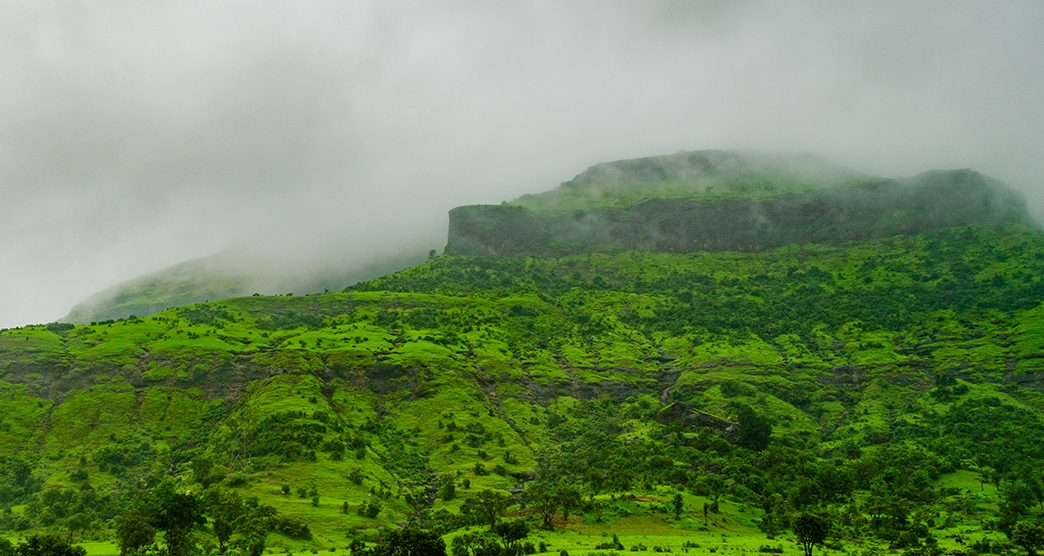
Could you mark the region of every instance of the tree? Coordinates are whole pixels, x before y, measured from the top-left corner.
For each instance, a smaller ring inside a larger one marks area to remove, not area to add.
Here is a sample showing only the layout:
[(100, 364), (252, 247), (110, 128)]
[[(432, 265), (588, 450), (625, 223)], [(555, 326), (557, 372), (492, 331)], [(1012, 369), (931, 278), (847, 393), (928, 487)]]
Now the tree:
[(15, 556), (86, 556), (86, 550), (81, 547), (71, 545), (56, 535), (46, 534), (44, 535), (33, 535), (29, 537), (15, 548)]
[(239, 535), (237, 539), (233, 541), (233, 545), (241, 551), (249, 556), (261, 556), (264, 551), (268, 528), (268, 519), (260, 512), (248, 512), (239, 518), (236, 522), (237, 530), (239, 531)]
[(382, 538), (372, 552), (372, 556), (446, 556), (446, 546), (441, 536), (434, 532), (407, 528), (400, 530), (392, 530)]
[(371, 497), (360, 505), (357, 512), (360, 516), (371, 518), (376, 518), (382, 509), (380, 502), (375, 498)]
[(751, 450), (758, 451), (764, 450), (768, 445), (770, 441), (772, 432), (772, 425), (766, 418), (756, 413), (753, 409), (745, 405), (740, 408), (738, 416), (738, 436), (737, 443), (742, 446)]
[(0, 556), (15, 556), (15, 548), (9, 540), (3, 537), (0, 537)]
[(871, 517), (871, 525), (879, 535), (894, 540), (899, 531), (905, 530), (909, 525), (909, 503), (895, 495), (892, 487), (880, 476), (873, 479), (870, 486), (870, 496), (867, 503), (866, 512)]
[(542, 526), (546, 529), (553, 530), (553, 517), (558, 508), (559, 502), (558, 494), (555, 488), (544, 481), (534, 481), (528, 484), (525, 493), (525, 498), (534, 508), (540, 516), (542, 520)]
[(1042, 512), (1044, 512), (1044, 480), (1041, 476), (1036, 475), (1030, 470), (1023, 470), (1019, 473), (1030, 492), (1034, 501), (1038, 504)]
[(488, 524), (492, 530), (498, 520), (511, 503), (511, 499), (508, 495), (486, 489), (471, 497), (465, 501), (466, 511), (473, 514), (478, 522)]
[[(275, 521), (277, 513), (273, 507), (261, 504), (256, 497), (249, 497), (243, 500), (243, 510), (233, 523), (238, 536), (232, 541), (231, 545), (247, 556), (260, 556), (264, 551), (268, 531)], [(310, 533), (305, 525), (303, 530), (299, 529), (296, 534), (310, 537)], [(283, 533), (287, 532), (284, 526)]]
[(132, 509), (117, 520), (116, 527), (117, 544), (120, 548), (120, 556), (127, 556), (136, 554), (143, 548), (153, 544), (155, 536), (155, 528), (150, 524), (148, 516), (139, 509)]
[(674, 515), (674, 520), (679, 520), (684, 508), (684, 499), (680, 493), (676, 493), (672, 500), (672, 507)]
[(497, 523), (493, 528), (493, 531), (504, 540), (504, 553), (511, 555), (516, 555), (520, 553), (518, 542), (527, 537), (529, 533), (529, 529), (525, 522), (521, 520), (514, 520)]
[(455, 484), (452, 477), (447, 476), (443, 478), (440, 489), (440, 497), (446, 501), (454, 499), (456, 495)]
[(503, 549), (497, 537), (492, 533), (488, 531), (473, 531), (457, 535), (452, 542), (452, 552), (453, 556), (500, 556), (503, 551)]
[(772, 538), (777, 532), (786, 523), (785, 516), (786, 511), (784, 499), (780, 493), (773, 493), (763, 499), (762, 505), (765, 512), (758, 524), (760, 529)]
[(589, 501), (594, 513), (595, 521), (600, 523), (602, 520), (602, 516), (605, 504), (602, 500), (595, 499), (593, 493), (589, 500)]
[(557, 498), (562, 514), (563, 521), (568, 521), (570, 510), (580, 505), (582, 499), (580, 491), (576, 488), (568, 484), (560, 484), (557, 490)]
[(205, 489), (210, 485), (214, 478), (212, 474), (214, 465), (212, 460), (204, 455), (198, 455), (191, 460), (191, 466), (195, 480), (201, 484)]
[(186, 543), (189, 535), (195, 528), (206, 523), (198, 497), (188, 492), (178, 492), (173, 484), (168, 482), (157, 487), (157, 513), (154, 525), (165, 532), (164, 538), (167, 546), (167, 552), (169, 556), (182, 556), (187, 553)]
[(830, 524), (829, 520), (820, 515), (812, 513), (801, 513), (795, 520), (793, 528), (795, 534), (804, 551), (805, 556), (811, 556), (813, 549), (816, 545), (821, 545), (825, 540), (830, 529)]
[(726, 490), (726, 481), (719, 473), (712, 473), (703, 476), (698, 480), (697, 485), (698, 490), (710, 496), (711, 501), (708, 507), (709, 512), (715, 514), (719, 513), (719, 501), (721, 494)]
[(998, 528), (1011, 537), (1013, 528), (1021, 517), (1035, 501), (1032, 489), (1024, 482), (1018, 479), (1005, 482), (1002, 488), (1003, 499), (999, 508)]
[(1044, 523), (1017, 522), (1012, 530), (1011, 541), (1024, 548), (1027, 552), (1028, 556), (1035, 556), (1038, 549), (1044, 547)]
[(241, 497), (234, 491), (218, 487), (209, 490), (204, 494), (203, 501), (207, 512), (211, 518), (213, 530), (218, 541), (219, 553), (224, 554), (227, 549), (228, 543), (236, 529), (237, 522), (244, 513), (244, 506)]
[(76, 533), (81, 533), (90, 530), (94, 524), (97, 517), (96, 513), (91, 508), (84, 508), (82, 505), (72, 512), (63, 520), (69, 531), (69, 541), (71, 542)]
[(313, 484), (309, 489), (307, 493), (311, 499), (312, 507), (318, 507), (320, 499), (319, 494), (317, 487)]

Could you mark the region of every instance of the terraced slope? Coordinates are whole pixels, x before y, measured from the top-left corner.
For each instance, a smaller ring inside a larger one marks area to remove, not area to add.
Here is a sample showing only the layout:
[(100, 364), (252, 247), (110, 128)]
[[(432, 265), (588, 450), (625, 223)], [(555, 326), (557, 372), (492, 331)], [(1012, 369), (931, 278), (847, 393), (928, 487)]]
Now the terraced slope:
[[(628, 545), (655, 542), (678, 552), (686, 542), (721, 547), (729, 534), (752, 550), (784, 530), (795, 512), (818, 508), (835, 516), (835, 542), (847, 547), (938, 542), (955, 548), (955, 538), (1004, 540), (992, 521), (1038, 519), (1036, 504), (1012, 508), (1006, 493), (1044, 470), (1043, 436), (1044, 236), (1036, 229), (1014, 225), (951, 228), (856, 243), (789, 246), (750, 253), (594, 253), (554, 258), (444, 256), (336, 294), (240, 298), (170, 309), (149, 317), (78, 326), (56, 324), (0, 331), (0, 455), (6, 463), (0, 481), (0, 524), (8, 531), (53, 529), (80, 538), (111, 539), (122, 508), (141, 486), (171, 479), (191, 490), (225, 487), (270, 505), (283, 521), (269, 521), (268, 546), (283, 550), (341, 548), (385, 525), (410, 522), (454, 536), (480, 521), (464, 502), (484, 489), (511, 493), (548, 482), (575, 485), (583, 493), (568, 519), (556, 519), (560, 532), (542, 534), (553, 550), (583, 551), (606, 541), (602, 533), (622, 533)], [(507, 512), (541, 522), (521, 497)], [(82, 505), (77, 514), (60, 511), (62, 491)], [(678, 520), (666, 508), (676, 491), (686, 507)], [(884, 521), (896, 507), (911, 508), (901, 523)], [(705, 501), (721, 511), (701, 514)], [(92, 516), (86, 528), (72, 515)]]

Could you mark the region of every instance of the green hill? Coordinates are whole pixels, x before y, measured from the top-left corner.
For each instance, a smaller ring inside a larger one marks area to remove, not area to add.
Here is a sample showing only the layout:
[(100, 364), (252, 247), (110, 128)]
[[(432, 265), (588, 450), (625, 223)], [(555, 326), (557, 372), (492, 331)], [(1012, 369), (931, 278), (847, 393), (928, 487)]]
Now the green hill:
[(1012, 551), (1006, 532), (1041, 520), (1044, 422), (1044, 234), (1018, 217), (986, 225), (950, 226), (857, 241), (798, 243), (752, 251), (651, 251), (614, 249), (556, 256), (445, 256), (330, 294), (244, 297), (169, 309), (151, 316), (80, 326), (53, 324), (0, 331), (0, 528), (9, 537), (54, 530), (103, 554), (131, 515), (149, 516), (186, 490), (208, 518), (189, 541), (217, 551), (217, 532), (230, 522), (233, 551), (260, 537), (272, 552), (327, 551), (357, 553), (395, 523), (435, 531), (459, 554), (477, 555), (499, 541), (484, 525), (499, 507), (505, 519), (527, 521), (534, 552), (579, 554), (609, 551), (799, 553), (789, 524), (801, 513), (820, 512), (833, 524), (827, 544), (831, 551)]
[(905, 180), (859, 177), (815, 158), (760, 155), (714, 151), (700, 151), (663, 157), (622, 161), (594, 167), (552, 192), (523, 198), (512, 204), (462, 206), (451, 210), (446, 253), (457, 255), (529, 255), (556, 256), (602, 251), (637, 250), (663, 252), (720, 251), (753, 251), (793, 244), (830, 243), (872, 239), (958, 226), (1029, 222), (1022, 197), (1005, 184), (970, 170), (932, 171)]
[(799, 155), (753, 151), (706, 150), (702, 151), (683, 151), (673, 154), (596, 164), (553, 190), (538, 194), (524, 195), (510, 204), (536, 211), (564, 212), (602, 208), (626, 208), (651, 199), (692, 199), (705, 201), (731, 199), (766, 199), (782, 195), (811, 192), (827, 188), (881, 180), (840, 167), (821, 157), (809, 154)]
[[(243, 253), (225, 252), (217, 255), (183, 262), (150, 274), (132, 279), (98, 292), (76, 305), (62, 321), (81, 324), (129, 317), (150, 315), (171, 307), (260, 293), (308, 293), (342, 288), (346, 285), (396, 271), (422, 261), (424, 257), (419, 253), (393, 254), (364, 261), (332, 261), (322, 266), (298, 262), (276, 266), (259, 256), (247, 256)], [(302, 267), (309, 270), (303, 274)]]

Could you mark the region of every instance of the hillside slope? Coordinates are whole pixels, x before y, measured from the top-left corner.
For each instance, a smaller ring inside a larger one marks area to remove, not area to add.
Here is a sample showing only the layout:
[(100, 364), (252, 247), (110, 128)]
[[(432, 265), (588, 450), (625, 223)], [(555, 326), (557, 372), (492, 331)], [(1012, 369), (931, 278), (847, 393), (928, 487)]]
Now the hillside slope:
[[(336, 294), (240, 298), (167, 310), (153, 316), (91, 326), (42, 325), (0, 332), (0, 458), (29, 465), (29, 475), (0, 474), (0, 505), (18, 510), (0, 514), (0, 527), (50, 529), (110, 539), (116, 519), (137, 485), (172, 479), (192, 488), (227, 488), (271, 506), (282, 518), (311, 528), (307, 538), (272, 520), (267, 545), (280, 549), (342, 547), (386, 524), (408, 521), (446, 533), (482, 522), (465, 502), (484, 489), (505, 492), (547, 484), (575, 484), (584, 495), (556, 533), (539, 533), (553, 550), (584, 551), (619, 532), (627, 543), (656, 542), (678, 552), (688, 542), (723, 548), (732, 536), (752, 550), (786, 528), (794, 512), (817, 508), (835, 515), (837, 544), (955, 543), (945, 535), (1004, 540), (987, 525), (1010, 501), (986, 481), (1009, 490), (1039, 476), (1044, 459), (1038, 439), (1044, 434), (1044, 281), (1044, 235), (1036, 229), (1010, 225), (949, 228), (914, 235), (832, 245), (796, 245), (745, 253), (595, 253), (556, 258), (444, 256)], [(89, 534), (58, 508), (54, 492), (82, 492), (85, 484), (105, 495), (86, 503), (94, 520)], [(898, 521), (878, 521), (884, 503), (915, 509)], [(683, 492), (684, 513), (675, 520), (664, 510), (674, 492)], [(1040, 515), (1032, 504), (1016, 508), (1018, 521)], [(508, 512), (540, 525), (523, 503)], [(699, 513), (705, 502), (721, 512)]]

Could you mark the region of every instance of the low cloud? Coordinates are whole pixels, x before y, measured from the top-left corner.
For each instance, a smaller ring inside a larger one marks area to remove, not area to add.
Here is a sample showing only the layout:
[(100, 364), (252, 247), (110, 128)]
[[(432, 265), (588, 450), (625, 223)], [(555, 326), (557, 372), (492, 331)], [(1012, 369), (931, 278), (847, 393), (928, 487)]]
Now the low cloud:
[(172, 2), (162, 6), (120, 2), (86, 5), (37, 1), (0, 7), (0, 247), (0, 327), (56, 319), (84, 297), (124, 279), (226, 249), (248, 250), (260, 265), (319, 266), (333, 260), (364, 261), (380, 252), (443, 247), (447, 210), (459, 204), (490, 203), (552, 188), (595, 162), (703, 148), (746, 148), (818, 153), (863, 172), (902, 176), (932, 168), (973, 167), (1023, 189), (1038, 217), (1044, 213), (1041, 148), (1044, 143), (1044, 5), (1038, 3), (864, 2), (596, 2), (369, 2)]

